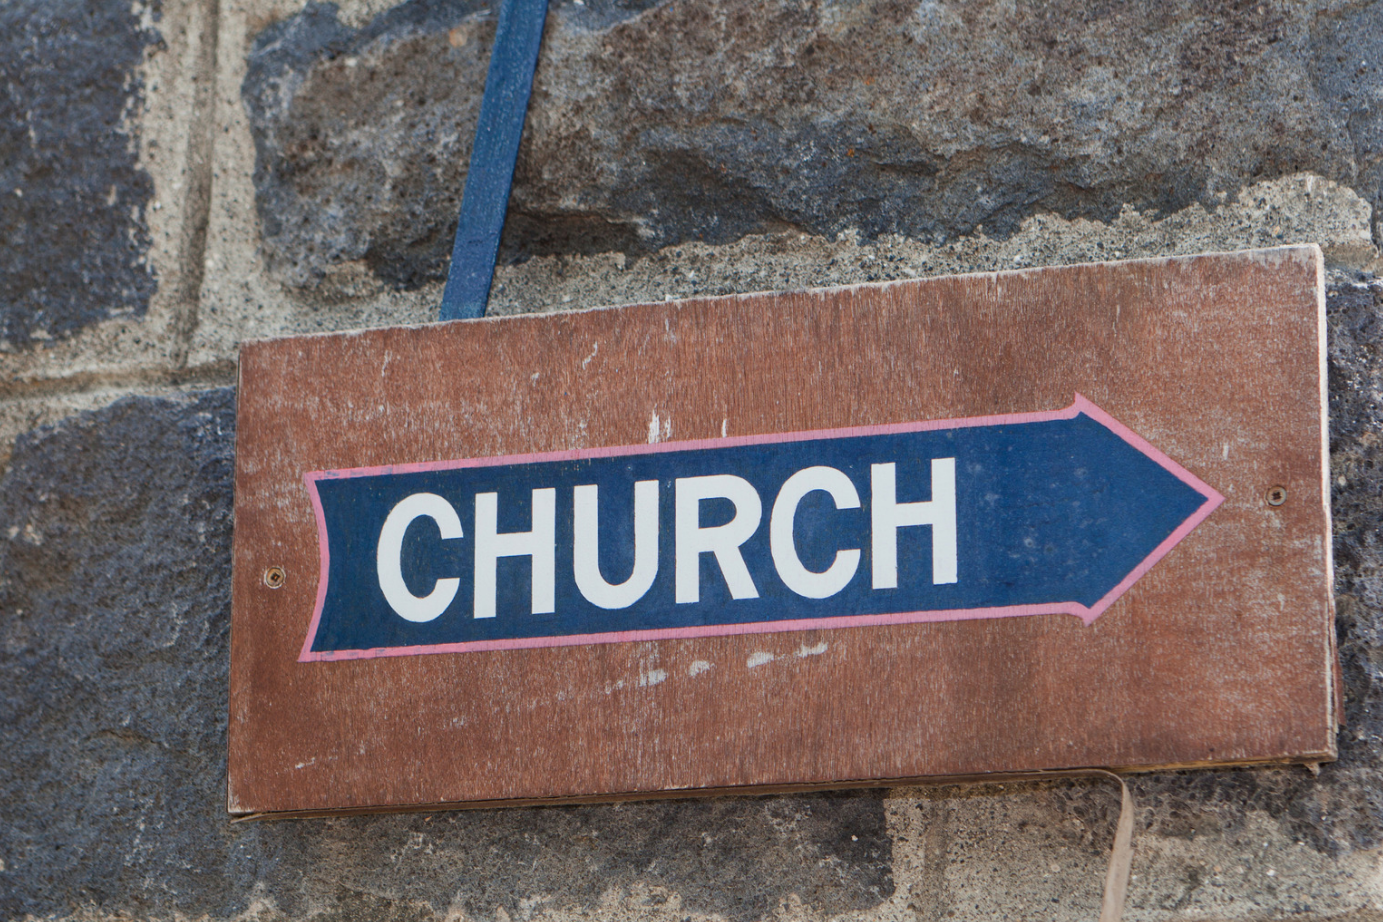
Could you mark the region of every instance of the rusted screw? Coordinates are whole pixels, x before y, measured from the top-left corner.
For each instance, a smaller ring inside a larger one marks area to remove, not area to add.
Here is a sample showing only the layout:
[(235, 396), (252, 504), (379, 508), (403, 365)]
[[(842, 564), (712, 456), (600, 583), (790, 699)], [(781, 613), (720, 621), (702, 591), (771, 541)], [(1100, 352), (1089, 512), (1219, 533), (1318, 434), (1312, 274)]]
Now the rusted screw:
[(285, 571), (280, 566), (272, 566), (265, 570), (263, 577), (264, 584), (271, 589), (276, 589), (281, 588), (284, 584), (286, 577)]
[(1274, 486), (1267, 491), (1266, 496), (1267, 503), (1272, 506), (1280, 506), (1284, 504), (1287, 498), (1287, 492), (1284, 486)]

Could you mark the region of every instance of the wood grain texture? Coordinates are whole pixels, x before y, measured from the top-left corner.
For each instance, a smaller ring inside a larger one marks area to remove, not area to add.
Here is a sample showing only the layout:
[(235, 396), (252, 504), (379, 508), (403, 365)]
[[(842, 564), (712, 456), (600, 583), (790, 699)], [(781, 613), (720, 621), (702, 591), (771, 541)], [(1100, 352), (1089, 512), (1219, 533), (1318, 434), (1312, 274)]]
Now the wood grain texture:
[[(741, 787), (780, 788), (1097, 766), (1128, 768), (1334, 758), (1335, 719), (1324, 368), (1324, 296), (1319, 250), (1299, 247), (1197, 257), (1102, 264), (303, 337), (245, 344), (240, 363), (229, 750), (229, 809), (234, 813), (405, 808), (411, 805), (621, 797)], [(1063, 615), (299, 664), (317, 588), (318, 545), (304, 471), (644, 443), (652, 431), (675, 440), (1048, 410), (1068, 406), (1078, 391), (1225, 495), (1227, 501), (1090, 627)], [(262, 576), (271, 565), (286, 570), (285, 586), (270, 590)], [(1271, 507), (1264, 496), (1279, 484), (1288, 501)]]

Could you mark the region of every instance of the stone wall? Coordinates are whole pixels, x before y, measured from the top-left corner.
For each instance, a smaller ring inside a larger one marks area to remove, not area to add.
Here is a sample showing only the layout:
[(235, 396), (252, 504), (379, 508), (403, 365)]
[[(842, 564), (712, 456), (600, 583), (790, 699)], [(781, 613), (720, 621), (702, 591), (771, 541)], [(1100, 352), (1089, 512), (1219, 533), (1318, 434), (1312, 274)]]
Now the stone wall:
[[(0, 5), (0, 698), (0, 919), (526, 920), (884, 920), (1094, 918), (1119, 800), (1110, 784), (1082, 781), (235, 824), (223, 812), (236, 344), (251, 337), (434, 319), (495, 22), (487, 0), (348, 0), (339, 5), (280, 0), (11, 0)], [(553, 0), (491, 308), (506, 313), (1296, 242), (1320, 243), (1329, 264), (1330, 394), (1339, 630), (1348, 720), (1334, 765), (1158, 774), (1132, 780), (1139, 814), (1127, 919), (1383, 919), (1383, 296), (1374, 217), (1383, 203), (1383, 1), (1295, 0), (1134, 3), (1047, 0)]]

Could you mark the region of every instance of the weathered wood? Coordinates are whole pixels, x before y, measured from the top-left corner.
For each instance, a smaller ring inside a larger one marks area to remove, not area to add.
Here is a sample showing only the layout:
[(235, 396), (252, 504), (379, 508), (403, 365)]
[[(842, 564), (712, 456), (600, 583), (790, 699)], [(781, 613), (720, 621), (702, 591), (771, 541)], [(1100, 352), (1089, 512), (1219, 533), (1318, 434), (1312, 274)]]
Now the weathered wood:
[[(1133, 769), (1334, 758), (1335, 700), (1324, 390), (1323, 287), (1319, 252), (1313, 247), (932, 279), (821, 291), (766, 294), (256, 342), (240, 354), (228, 808), (234, 813), (348, 811), (484, 802), (605, 799), (732, 788), (776, 789), (1094, 766)], [(298, 662), (318, 589), (318, 538), (304, 472), (677, 440), (1058, 410), (1079, 392), (1225, 496), (1225, 502), (1090, 626), (1065, 614), (325, 662)], [(281, 589), (265, 584), (270, 567), (285, 571)], [(1285, 487), (1285, 503), (1269, 504), (1271, 488)]]

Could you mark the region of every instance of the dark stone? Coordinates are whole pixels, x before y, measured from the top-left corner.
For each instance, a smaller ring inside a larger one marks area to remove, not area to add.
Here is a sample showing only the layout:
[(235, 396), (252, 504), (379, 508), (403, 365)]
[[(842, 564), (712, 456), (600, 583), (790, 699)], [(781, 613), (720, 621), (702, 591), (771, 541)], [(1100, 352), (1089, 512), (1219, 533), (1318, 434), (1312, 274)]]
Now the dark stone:
[(779, 901), (792, 892), (823, 914), (872, 907), (892, 894), (891, 841), (885, 828), (881, 794), (870, 792), (803, 796), (648, 802), (622, 805), (444, 813), (430, 816), (378, 816), (314, 822), (281, 822), (252, 830), (295, 866), (273, 869), (271, 891), (290, 916), (307, 910), (306, 897), (336, 901), (345, 909), (364, 910), (360, 893), (424, 902), (440, 915), (453, 904), (473, 918), (494, 918), (497, 907), (516, 918), (520, 901), (537, 894), (549, 895), (556, 906), (590, 908), (605, 892), (638, 883), (675, 892), (688, 912), (718, 913), (737, 922), (771, 917)]
[[(1321, 18), (1316, 29), (1316, 82), (1332, 110), (1333, 120), (1347, 129), (1354, 160), (1350, 182), (1374, 207), (1376, 229), (1383, 214), (1383, 4), (1372, 3), (1346, 9), (1342, 15)], [(1383, 238), (1375, 228), (1375, 241)]]
[[(1012, 5), (932, 0), (673, 0), (633, 3), (558, 3), (549, 22), (500, 259), (514, 261), (539, 253), (644, 252), (679, 241), (726, 242), (753, 232), (793, 229), (829, 235), (854, 226), (867, 238), (892, 232), (936, 241), (977, 230), (1005, 236), (1035, 211), (1109, 220), (1127, 205), (1160, 215), (1197, 202), (1213, 207), (1247, 183), (1305, 170), (1357, 185), (1377, 207), (1383, 204), (1382, 71), (1383, 56), (1383, 3), (1353, 5), (1346, 14), (1322, 12), (1323, 4), (1054, 2)], [(314, 4), (257, 38), (242, 89), (257, 147), (256, 189), (265, 252), (274, 271), (291, 284), (310, 287), (336, 264), (361, 260), (392, 286), (413, 287), (445, 276), (493, 29), (483, 0), (414, 1), (383, 14), (357, 33), (340, 25), (333, 6)]]
[(879, 792), (671, 801), (618, 805), (231, 824), (224, 808), (234, 401), (231, 390), (215, 390), (183, 402), (134, 397), (20, 437), (0, 493), (0, 665), (0, 919), (67, 914), (88, 905), (139, 916), (234, 916), (262, 897), (293, 917), (322, 912), (325, 919), (432, 919), (457, 904), (473, 918), (519, 917), (521, 899), (549, 893), (557, 906), (590, 907), (608, 890), (639, 882), (677, 892), (688, 911), (715, 912), (738, 922), (769, 916), (790, 892), (826, 914), (870, 907), (892, 894), (891, 847)]
[(206, 870), (223, 865), (227, 835), (216, 814), (224, 740), (234, 396), (215, 390), (187, 404), (136, 398), (20, 437), (0, 495), (0, 725), (0, 798), (7, 818), (0, 825), (0, 857), (7, 865), (0, 891), (0, 918), (68, 912), (84, 904), (125, 905), (137, 913), (157, 907), (169, 894), (192, 893), (205, 887)]
[(151, 242), (144, 214), (153, 194), (153, 180), (137, 164), (137, 141), (129, 127), (137, 116), (143, 89), (137, 69), (148, 46), (162, 41), (156, 31), (143, 27), (129, 0), (15, 0), (0, 5), (0, 339), (13, 344), (66, 336), (83, 327), (111, 317), (144, 315), (157, 283), (145, 257)]

